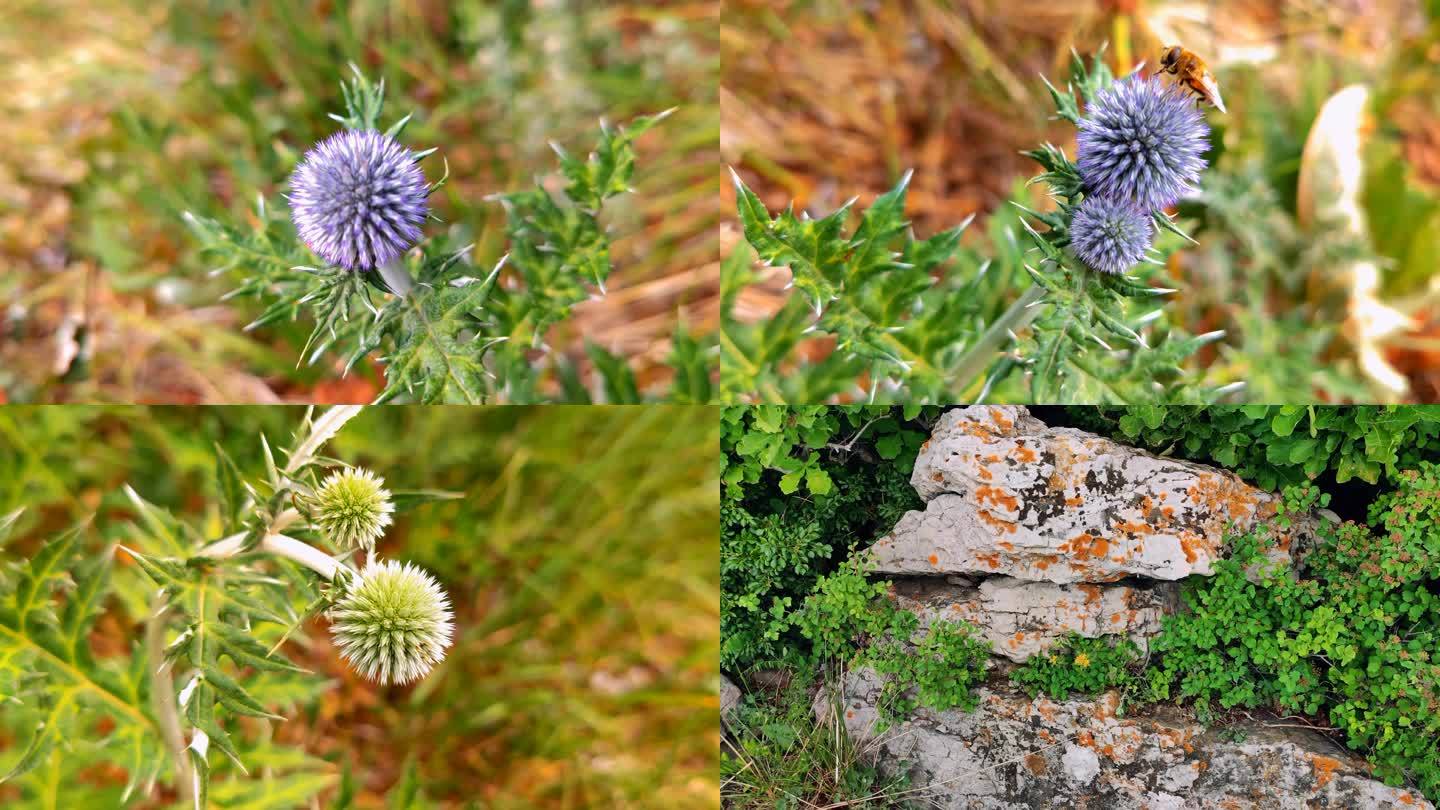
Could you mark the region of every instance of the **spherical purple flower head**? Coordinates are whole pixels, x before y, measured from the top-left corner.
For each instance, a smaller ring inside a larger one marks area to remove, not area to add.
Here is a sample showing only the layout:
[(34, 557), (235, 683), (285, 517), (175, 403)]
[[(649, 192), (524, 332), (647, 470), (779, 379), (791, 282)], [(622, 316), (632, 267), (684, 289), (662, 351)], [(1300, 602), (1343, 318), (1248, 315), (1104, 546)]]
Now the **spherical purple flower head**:
[(1153, 240), (1153, 225), (1150, 214), (1137, 208), (1133, 203), (1104, 196), (1087, 196), (1074, 213), (1070, 226), (1070, 241), (1073, 252), (1091, 269), (1110, 274), (1120, 274), (1143, 259)]
[(1128, 199), (1148, 211), (1168, 207), (1193, 190), (1206, 163), (1201, 157), (1208, 148), (1209, 127), (1191, 97), (1171, 85), (1142, 76), (1133, 76), (1117, 81), (1099, 93), (1078, 125), (1078, 168), (1089, 193)]
[(412, 152), (390, 137), (379, 132), (346, 130), (331, 136), (309, 150), (291, 177), (289, 198), (294, 222), (300, 237), (313, 252), (331, 264), (354, 270), (368, 270), (389, 262), (414, 245), (421, 236), (421, 226), (428, 212), (428, 186)]

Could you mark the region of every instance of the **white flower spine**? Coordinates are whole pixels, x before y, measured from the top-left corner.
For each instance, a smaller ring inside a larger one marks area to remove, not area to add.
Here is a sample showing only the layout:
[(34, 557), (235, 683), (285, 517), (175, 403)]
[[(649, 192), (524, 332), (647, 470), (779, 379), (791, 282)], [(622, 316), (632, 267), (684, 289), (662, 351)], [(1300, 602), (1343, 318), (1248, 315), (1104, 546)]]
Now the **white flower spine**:
[(406, 684), (422, 678), (443, 659), (453, 634), (452, 614), (448, 597), (430, 574), (408, 563), (371, 561), (349, 585), (346, 593), (329, 613), (332, 635), (343, 657), (365, 677), (383, 684)]
[(389, 491), (385, 489), (383, 480), (370, 471), (358, 468), (349, 468), (334, 472), (324, 479), (312, 498), (312, 520), (328, 538), (344, 551), (360, 548), (373, 552), (374, 545), (391, 523), (394, 508)]

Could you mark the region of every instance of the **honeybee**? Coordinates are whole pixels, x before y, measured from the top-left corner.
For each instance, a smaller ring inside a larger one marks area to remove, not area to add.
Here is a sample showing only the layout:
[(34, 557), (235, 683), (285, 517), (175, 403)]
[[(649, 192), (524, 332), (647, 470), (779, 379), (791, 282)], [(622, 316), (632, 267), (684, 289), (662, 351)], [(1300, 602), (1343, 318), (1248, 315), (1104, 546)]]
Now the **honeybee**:
[(1222, 113), (1227, 112), (1217, 83), (1204, 61), (1194, 53), (1176, 44), (1166, 49), (1161, 58), (1160, 67), (1153, 75), (1158, 75), (1163, 72), (1175, 75), (1179, 84), (1194, 92), (1198, 98), (1211, 104)]

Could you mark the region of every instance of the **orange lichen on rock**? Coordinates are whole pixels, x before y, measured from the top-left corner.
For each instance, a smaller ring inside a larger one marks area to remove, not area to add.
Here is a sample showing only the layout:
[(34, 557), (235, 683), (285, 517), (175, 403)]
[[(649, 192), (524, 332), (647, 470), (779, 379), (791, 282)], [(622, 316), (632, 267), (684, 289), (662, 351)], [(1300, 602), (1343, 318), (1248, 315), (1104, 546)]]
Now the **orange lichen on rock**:
[(938, 566), (939, 563), (937, 555), (932, 554), (927, 558), (932, 566)]
[(976, 512), (980, 519), (991, 525), (998, 531), (1010, 534), (1014, 534), (1017, 530), (1014, 523), (998, 518), (987, 510), (981, 509)]
[(1049, 489), (1053, 492), (1059, 493), (1064, 491), (1066, 487), (1066, 483), (1058, 467), (1057, 467), (1048, 478), (1047, 482)]
[(998, 569), (1001, 563), (1000, 558), (998, 554), (991, 554), (977, 553), (975, 556), (976, 561), (984, 565), (993, 570)]
[(1307, 754), (1315, 770), (1317, 782), (1317, 786), (1322, 787), (1329, 783), (1333, 778), (1336, 771), (1341, 765), (1340, 761), (1334, 758), (1313, 754)]
[(1071, 539), (1060, 547), (1060, 551), (1069, 553), (1079, 560), (1083, 560), (1091, 558), (1102, 558), (1109, 552), (1109, 544), (1107, 540), (1101, 537), (1085, 532)]
[(1256, 517), (1260, 503), (1258, 491), (1231, 476), (1215, 473), (1202, 473), (1186, 492), (1192, 502), (1202, 506), (1210, 513), (1223, 522), (1244, 520), (1248, 524)]
[(1014, 429), (1014, 422), (1006, 416), (1004, 410), (993, 407), (990, 410), (991, 418), (995, 426), (1002, 432), (1008, 432)]
[(977, 503), (984, 504), (988, 502), (998, 507), (1002, 507), (1013, 513), (1018, 511), (1018, 499), (1013, 495), (1000, 488), (989, 486), (980, 486), (975, 489), (975, 498)]
[(956, 428), (968, 435), (983, 438), (993, 438), (998, 434), (990, 423), (974, 420), (965, 420), (956, 423)]
[(1205, 539), (1192, 532), (1187, 531), (1180, 533), (1179, 538), (1180, 545), (1188, 563), (1195, 564), (1199, 558), (1197, 548), (1203, 548), (1207, 551)]
[(1099, 603), (1102, 597), (1102, 589), (1098, 586), (1094, 584), (1081, 582), (1077, 584), (1077, 588), (1085, 594), (1085, 605), (1090, 606)]
[(1017, 442), (1014, 454), (1015, 459), (1022, 463), (1026, 464), (1035, 462), (1039, 457), (1036, 452), (1023, 444), (1023, 442)]
[(1046, 774), (1048, 770), (1047, 764), (1043, 756), (1033, 753), (1026, 756), (1024, 760), (1027, 768), (1036, 776), (1042, 776)]
[(1151, 528), (1149, 524), (1142, 522), (1136, 522), (1123, 521), (1114, 523), (1109, 527), (1113, 530), (1134, 537), (1144, 536), (1150, 534)]

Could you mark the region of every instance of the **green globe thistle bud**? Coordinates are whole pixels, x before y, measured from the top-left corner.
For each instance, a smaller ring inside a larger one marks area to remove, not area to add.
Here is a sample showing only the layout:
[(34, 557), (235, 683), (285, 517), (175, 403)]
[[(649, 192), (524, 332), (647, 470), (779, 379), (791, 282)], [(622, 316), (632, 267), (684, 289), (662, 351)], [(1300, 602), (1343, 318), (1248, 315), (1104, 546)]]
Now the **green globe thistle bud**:
[(392, 522), (393, 505), (388, 491), (383, 486), (383, 480), (367, 470), (354, 468), (334, 472), (323, 481), (310, 500), (313, 520), (326, 536), (344, 551), (359, 548), (372, 552), (375, 542)]
[(452, 614), (447, 595), (428, 573), (407, 563), (371, 561), (348, 587), (346, 593), (329, 613), (332, 635), (345, 659), (366, 677), (384, 684), (406, 684), (425, 676), (444, 656), (453, 633)]

